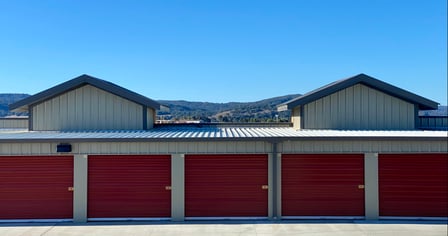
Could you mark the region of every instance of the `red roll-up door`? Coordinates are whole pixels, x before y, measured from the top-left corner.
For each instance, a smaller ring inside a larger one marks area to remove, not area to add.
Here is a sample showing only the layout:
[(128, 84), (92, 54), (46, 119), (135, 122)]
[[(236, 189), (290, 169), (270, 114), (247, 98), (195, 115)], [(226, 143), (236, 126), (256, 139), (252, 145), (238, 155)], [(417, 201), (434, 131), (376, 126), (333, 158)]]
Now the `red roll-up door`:
[(282, 155), (282, 216), (364, 216), (364, 156), (359, 154), (295, 154)]
[(171, 192), (165, 188), (171, 185), (171, 155), (91, 155), (88, 159), (88, 218), (121, 218), (126, 217), (130, 218), (147, 217), (170, 217), (171, 213)]
[(448, 154), (379, 154), (379, 212), (380, 216), (415, 217), (448, 217)]
[(268, 213), (268, 192), (266, 188), (268, 181), (268, 159), (267, 155), (251, 155), (244, 154), (240, 155), (186, 155), (185, 160), (185, 217), (266, 217)]
[(69, 188), (73, 187), (73, 156), (0, 156), (0, 219), (69, 219), (73, 218), (73, 192)]

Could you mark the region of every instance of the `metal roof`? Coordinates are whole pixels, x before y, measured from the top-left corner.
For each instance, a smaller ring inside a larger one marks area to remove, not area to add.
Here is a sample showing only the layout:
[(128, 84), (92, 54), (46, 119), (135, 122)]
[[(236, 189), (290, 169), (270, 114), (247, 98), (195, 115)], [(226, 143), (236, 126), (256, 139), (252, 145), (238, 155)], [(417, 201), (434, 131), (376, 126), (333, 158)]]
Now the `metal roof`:
[(355, 131), (333, 130), (298, 130), (288, 127), (208, 127), (160, 127), (149, 130), (103, 130), (81, 131), (33, 131), (13, 129), (5, 130), (0, 130), (0, 142), (100, 142), (105, 141), (109, 142), (118, 141), (153, 141), (151, 142), (181, 141), (270, 141), (320, 139), (324, 140), (341, 139), (346, 139), (357, 140), (361, 139), (376, 140), (399, 139), (397, 140), (410, 139), (447, 139), (448, 135), (448, 131), (422, 131), (418, 130), (408, 131)]
[(305, 94), (297, 98), (291, 100), (282, 104), (278, 105), (278, 110), (281, 111), (291, 109), (298, 106), (306, 104), (339, 91), (346, 88), (350, 87), (356, 84), (360, 83), (378, 90), (393, 96), (418, 105), (420, 109), (427, 109), (429, 110), (438, 108), (438, 103), (415, 94), (397, 87), (374, 78), (364, 74), (360, 74), (355, 76), (345, 79), (334, 82), (322, 87)]
[(88, 84), (111, 93), (129, 100), (142, 105), (155, 109), (161, 109), (161, 105), (157, 102), (144, 96), (107, 81), (102, 80), (85, 74), (68, 81), (53, 87), (9, 105), (9, 108), (12, 112), (13, 110), (20, 111), (27, 111), (29, 106), (33, 104), (40, 103), (64, 93), (78, 88)]

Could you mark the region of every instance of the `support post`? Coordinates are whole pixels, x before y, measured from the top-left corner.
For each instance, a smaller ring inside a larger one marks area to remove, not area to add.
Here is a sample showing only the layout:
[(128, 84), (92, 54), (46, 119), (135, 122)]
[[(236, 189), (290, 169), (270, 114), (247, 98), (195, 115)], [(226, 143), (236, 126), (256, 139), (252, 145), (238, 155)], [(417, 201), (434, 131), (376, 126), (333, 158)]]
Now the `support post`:
[(185, 162), (185, 158), (184, 154), (172, 154), (171, 157), (171, 221), (184, 221), (185, 217), (185, 186), (184, 188), (185, 183), (184, 178), (185, 180), (184, 170)]
[(379, 216), (379, 199), (378, 166), (378, 153), (364, 153), (364, 175), (365, 181), (364, 179), (365, 189), (365, 216), (366, 220), (378, 220)]
[(279, 180), (278, 169), (278, 162), (277, 143), (273, 142), (272, 145), (272, 151), (273, 152), (268, 155), (268, 187), (269, 185), (268, 192), (268, 218), (271, 220), (275, 220), (279, 219), (278, 204), (278, 191), (279, 187), (278, 184)]
[(274, 218), (275, 207), (274, 206), (274, 187), (275, 189), (274, 182), (274, 156), (271, 152), (269, 155), (268, 153), (268, 218), (269, 220), (273, 220)]
[(281, 153), (277, 153), (276, 175), (277, 176), (275, 186), (276, 184), (276, 214), (275, 216), (277, 220), (281, 220), (282, 216), (282, 174), (281, 170), (282, 164), (281, 162), (282, 158), (281, 159), (282, 155)]
[(88, 182), (87, 184), (88, 172), (88, 155), (74, 155), (74, 186), (73, 191), (74, 189), (73, 196), (73, 221), (76, 223), (83, 223), (87, 222), (87, 188)]

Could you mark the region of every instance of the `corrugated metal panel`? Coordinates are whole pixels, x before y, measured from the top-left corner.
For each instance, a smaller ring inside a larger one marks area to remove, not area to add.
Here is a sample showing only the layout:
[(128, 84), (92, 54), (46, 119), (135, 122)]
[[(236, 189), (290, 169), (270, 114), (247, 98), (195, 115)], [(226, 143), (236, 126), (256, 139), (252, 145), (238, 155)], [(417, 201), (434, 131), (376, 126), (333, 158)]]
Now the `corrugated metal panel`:
[(268, 191), (262, 187), (268, 184), (268, 155), (185, 155), (185, 217), (267, 217), (268, 211)]
[(143, 110), (141, 105), (135, 103), (89, 85), (87, 85), (72, 91), (68, 92), (39, 104), (32, 108), (33, 130), (75, 130), (82, 129), (86, 130), (93, 129), (143, 129)]
[(18, 156), (14, 157), (2, 156), (0, 160), (0, 219), (69, 219), (73, 217), (73, 192), (67, 190), (69, 187), (73, 187), (73, 156)]
[(359, 185), (364, 185), (364, 154), (330, 154), (298, 155), (292, 154), (290, 155), (282, 155), (282, 216), (364, 216), (364, 189), (360, 189)]
[(154, 109), (149, 108), (146, 110), (147, 114), (147, 128), (150, 129), (148, 128), (153, 128), (153, 127), (155, 123), (155, 117), (156, 113)]
[(88, 159), (88, 218), (95, 218), (122, 217), (170, 217), (171, 213), (171, 191), (167, 190), (165, 186), (171, 186), (171, 155), (158, 156), (142, 155), (121, 155), (105, 156), (91, 155)]
[(379, 210), (380, 216), (433, 217), (448, 217), (448, 153), (443, 154), (379, 154)]
[(225, 140), (234, 139), (240, 141), (249, 140), (253, 138), (269, 140), (275, 138), (293, 139), (314, 138), (447, 138), (448, 131), (422, 131), (418, 130), (404, 131), (386, 131), (352, 130), (348, 131), (340, 130), (296, 130), (292, 128), (237, 128), (201, 127), (161, 127), (148, 130), (103, 130), (81, 131), (69, 131), (65, 132), (55, 131), (29, 132), (25, 130), (0, 130), (0, 142), (10, 142), (13, 140), (62, 140), (66, 139), (73, 140), (86, 141), (86, 139), (101, 139), (124, 139), (136, 141), (139, 139), (153, 139), (156, 141), (182, 140), (181, 139), (192, 141), (198, 140), (205, 141), (224, 139)]
[[(301, 129), (321, 129), (376, 130), (406, 130), (415, 129), (415, 120), (414, 105), (361, 84), (358, 84), (304, 105), (304, 114), (302, 114), (304, 121), (304, 127)], [(295, 123), (301, 120), (297, 117), (300, 113), (294, 112), (292, 118)]]
[[(272, 152), (272, 143), (260, 141), (255, 142), (247, 141), (211, 141), (207, 142), (203, 141), (168, 142), (158, 141), (153, 142), (147, 141), (146, 142), (133, 140), (134, 141), (100, 142), (70, 142), (72, 145), (72, 153), (77, 154), (128, 154), (132, 153), (139, 154), (205, 153), (223, 154), (228, 153), (268, 153)], [(282, 153), (359, 153), (368, 152), (391, 153), (448, 153), (448, 147), (445, 140), (420, 140), (416, 141), (402, 140), (364, 140), (366, 141), (352, 140), (341, 141), (333, 140), (304, 140), (302, 141), (284, 141), (278, 143), (278, 151)], [(57, 142), (44, 143), (39, 142), (23, 143), (0, 143), (0, 155), (40, 155), (57, 154), (56, 151)]]
[(354, 153), (362, 153), (366, 152), (375, 153), (408, 153), (412, 152), (417, 153), (425, 153), (431, 152), (444, 153), (448, 152), (448, 146), (446, 145), (446, 141), (412, 141), (408, 140), (396, 141), (385, 140), (365, 141), (335, 141), (330, 140), (310, 141), (286, 141), (279, 144), (279, 152), (284, 153), (347, 153), (345, 152)]
[(28, 119), (26, 118), (0, 118), (0, 129), (12, 129), (10, 128), (17, 129), (27, 129), (28, 127)]
[(291, 121), (293, 124), (293, 128), (296, 129), (301, 129), (301, 121), (302, 117), (301, 110), (302, 109), (301, 106), (299, 106), (292, 109), (291, 117)]
[(446, 116), (436, 116), (430, 117), (426, 116), (420, 116), (419, 119), (419, 123), (418, 128), (422, 129), (431, 130), (448, 130), (448, 117)]

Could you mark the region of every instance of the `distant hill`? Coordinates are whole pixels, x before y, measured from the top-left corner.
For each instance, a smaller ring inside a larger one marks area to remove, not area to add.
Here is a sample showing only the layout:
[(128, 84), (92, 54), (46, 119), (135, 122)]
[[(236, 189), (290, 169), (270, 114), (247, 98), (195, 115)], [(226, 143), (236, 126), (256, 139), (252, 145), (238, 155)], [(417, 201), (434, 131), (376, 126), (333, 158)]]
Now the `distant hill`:
[[(261, 122), (284, 121), (288, 121), (290, 115), (288, 111), (277, 113), (276, 106), (300, 95), (296, 94), (271, 98), (259, 101), (244, 103), (240, 102), (218, 103), (202, 102), (176, 101), (166, 100), (159, 100), (160, 103), (169, 107), (170, 108), (169, 112), (158, 111), (158, 119), (163, 119), (169, 121), (191, 121), (214, 122)], [(8, 109), (8, 105), (29, 96), (28, 94), (0, 94), (0, 117), (3, 117), (13, 115)], [(22, 116), (27, 114), (18, 114)]]
[[(27, 94), (0, 94), (0, 117), (4, 117), (6, 116), (13, 115), (13, 114), (9, 112), (9, 110), (8, 105), (25, 98), (31, 96)], [(19, 115), (23, 115), (21, 114), (16, 114)]]
[(193, 120), (207, 122), (271, 122), (278, 121), (282, 122), (289, 121), (290, 113), (289, 111), (277, 112), (277, 105), (297, 97), (301, 95), (298, 94), (294, 94), (266, 99), (260, 101), (243, 103), (241, 102), (218, 103), (177, 101), (163, 100), (157, 101), (170, 108), (170, 112), (158, 112), (159, 119), (162, 119), (174, 121), (186, 121)]
[(430, 116), (435, 117), (444, 116), (448, 116), (448, 106), (440, 106), (439, 105), (438, 110), (425, 110), (419, 111), (419, 116)]
[[(254, 102), (237, 102), (221, 103), (197, 102), (166, 100), (157, 101), (170, 108), (168, 112), (162, 111), (158, 111), (157, 118), (170, 122), (185, 122), (189, 121), (214, 122), (273, 122), (277, 121), (282, 122), (288, 122), (290, 119), (290, 111), (278, 112), (276, 106), (301, 95), (299, 94), (288, 95), (270, 98)], [(15, 115), (27, 115), (26, 113), (16, 114), (9, 112), (8, 105), (31, 95), (25, 94), (0, 94), (0, 117)], [(439, 106), (439, 110), (429, 111), (420, 111), (419, 116), (448, 116), (448, 106)]]

